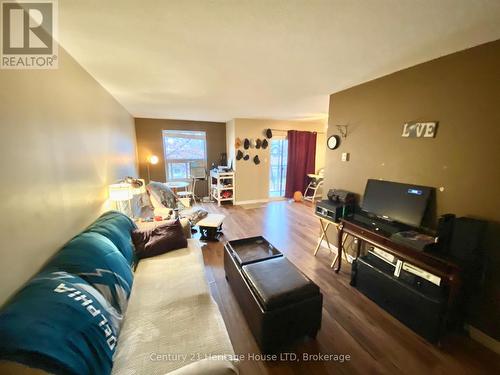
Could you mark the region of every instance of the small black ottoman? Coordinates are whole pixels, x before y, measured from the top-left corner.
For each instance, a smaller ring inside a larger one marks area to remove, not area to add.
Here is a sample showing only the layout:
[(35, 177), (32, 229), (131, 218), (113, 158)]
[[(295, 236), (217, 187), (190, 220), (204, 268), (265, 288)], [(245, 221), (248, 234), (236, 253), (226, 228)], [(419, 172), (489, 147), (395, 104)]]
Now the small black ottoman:
[(240, 268), (235, 260), (228, 251), (225, 251), (225, 264), (226, 276), (240, 305), (255, 338), (263, 353), (276, 353), (286, 348), (297, 339), (306, 336), (315, 337), (321, 326), (322, 306), (322, 296), (318, 286), (304, 275), (289, 261), (284, 257), (268, 259), (245, 265)]

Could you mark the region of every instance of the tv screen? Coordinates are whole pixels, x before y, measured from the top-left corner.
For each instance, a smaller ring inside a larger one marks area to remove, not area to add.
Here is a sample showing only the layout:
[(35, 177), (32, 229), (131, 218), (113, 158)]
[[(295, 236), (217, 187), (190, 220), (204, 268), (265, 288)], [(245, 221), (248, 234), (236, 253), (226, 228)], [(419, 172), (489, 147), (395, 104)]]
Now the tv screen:
[(389, 220), (395, 221), (416, 227), (420, 226), (432, 192), (434, 188), (430, 187), (378, 180), (369, 179), (366, 186), (362, 205), (362, 209), (368, 212)]

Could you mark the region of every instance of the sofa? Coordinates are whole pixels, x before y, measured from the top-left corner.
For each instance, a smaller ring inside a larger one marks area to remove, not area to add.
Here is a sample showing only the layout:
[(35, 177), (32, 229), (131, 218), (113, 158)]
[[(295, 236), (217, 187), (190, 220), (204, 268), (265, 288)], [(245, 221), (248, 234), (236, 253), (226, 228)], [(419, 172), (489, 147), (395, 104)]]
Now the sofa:
[(178, 375), (195, 374), (233, 374), (239, 372), (233, 361), (234, 352), (218, 306), (212, 298), (205, 278), (202, 254), (198, 240), (188, 238), (187, 247), (136, 262), (130, 232), (137, 227), (127, 216), (117, 212), (106, 212), (82, 233), (71, 240), (48, 261), (41, 270), (18, 291), (0, 310), (0, 374), (168, 374)]

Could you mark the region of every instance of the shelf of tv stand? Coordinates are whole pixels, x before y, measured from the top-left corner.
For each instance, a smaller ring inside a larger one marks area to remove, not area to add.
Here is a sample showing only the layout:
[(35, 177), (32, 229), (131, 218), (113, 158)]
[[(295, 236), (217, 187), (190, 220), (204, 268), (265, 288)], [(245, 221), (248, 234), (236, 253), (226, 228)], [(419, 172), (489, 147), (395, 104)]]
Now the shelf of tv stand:
[(417, 250), (399, 243), (395, 242), (387, 235), (368, 228), (362, 224), (348, 219), (341, 219), (342, 231), (374, 245), (388, 252), (397, 257), (410, 262), (435, 274), (441, 277), (446, 277), (451, 273), (460, 273), (460, 267), (450, 259), (427, 252)]

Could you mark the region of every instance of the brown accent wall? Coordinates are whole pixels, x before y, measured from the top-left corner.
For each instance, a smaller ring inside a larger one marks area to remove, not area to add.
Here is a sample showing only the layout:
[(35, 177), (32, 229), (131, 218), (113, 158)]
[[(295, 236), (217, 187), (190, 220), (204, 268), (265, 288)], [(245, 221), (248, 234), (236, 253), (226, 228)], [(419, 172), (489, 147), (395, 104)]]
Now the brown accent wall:
[(131, 115), (63, 49), (59, 47), (59, 68), (54, 70), (0, 70), (0, 169), (2, 176), (0, 187), (0, 253), (2, 268), (0, 275), (0, 304), (36, 272), (44, 262), (66, 242), (97, 218), (102, 211), (108, 209), (108, 185), (125, 176), (137, 174), (134, 123)]
[[(500, 228), (500, 200), (499, 195), (500, 173), (500, 40), (431, 61), (331, 95), (330, 101), (328, 134), (337, 134), (336, 124), (349, 124), (349, 134), (336, 151), (326, 150), (326, 188), (336, 187), (362, 194), (368, 178), (376, 178), (445, 188), (443, 192), (437, 191), (437, 214), (452, 213), (485, 219), (490, 222), (485, 245), (487, 252), (486, 264), (487, 270), (484, 290), (477, 293), (474, 309), (477, 316), (472, 320), (474, 324), (496, 338), (500, 338)], [(409, 121), (440, 121), (436, 139), (407, 139), (401, 137), (402, 124)], [(350, 162), (341, 162), (341, 152), (350, 152)]]
[[(150, 166), (150, 170), (151, 180), (166, 182), (166, 177), (163, 148), (162, 130), (180, 130), (205, 131), (207, 139), (207, 156), (208, 168), (213, 163), (219, 164), (220, 154), (226, 151), (226, 136), (225, 123), (198, 121), (159, 119), (136, 118), (135, 123), (137, 142), (139, 166), (139, 173), (141, 177), (147, 180), (147, 160), (150, 155), (155, 155), (159, 157), (160, 161), (157, 165)], [(202, 196), (207, 195), (207, 186), (206, 182), (201, 182), (197, 184), (197, 195)]]

